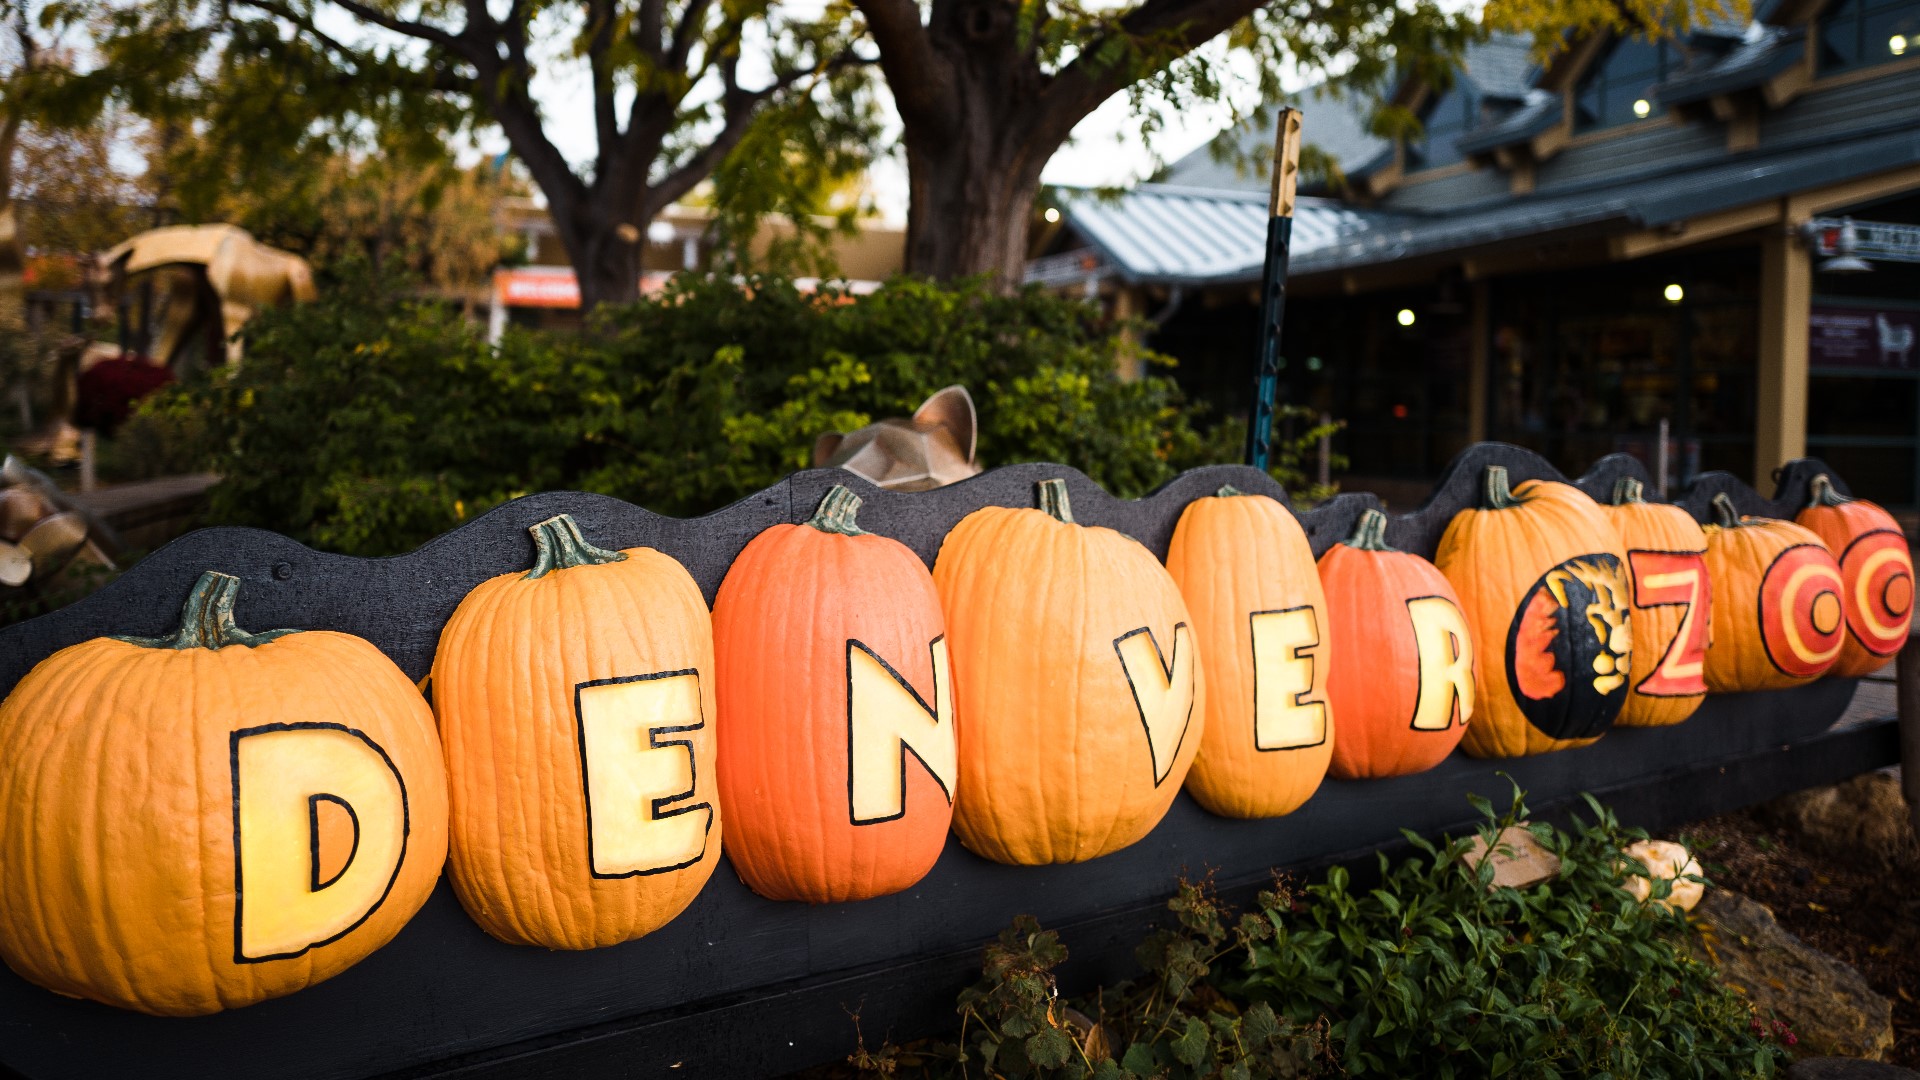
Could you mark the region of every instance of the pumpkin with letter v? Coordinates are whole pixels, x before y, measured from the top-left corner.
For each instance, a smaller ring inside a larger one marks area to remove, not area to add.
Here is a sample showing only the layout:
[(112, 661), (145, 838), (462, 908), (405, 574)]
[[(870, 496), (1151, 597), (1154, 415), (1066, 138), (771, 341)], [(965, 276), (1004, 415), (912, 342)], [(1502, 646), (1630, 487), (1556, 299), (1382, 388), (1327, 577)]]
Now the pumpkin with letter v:
[(1085, 861), (1120, 849), (1144, 837), (1164, 815), (1185, 778), (1199, 743), (1204, 714), (1204, 683), (1188, 611), (1172, 578), (1148, 549), (1118, 531), (1074, 524), (1064, 480), (1038, 483), (1039, 509), (984, 508), (968, 515), (946, 536), (933, 572), (946, 616), (959, 724), (959, 760), (954, 829), (968, 849), (998, 862), (1029, 865)]
[(250, 634), (234, 623), (238, 578), (210, 571), (192, 588), (177, 633), (161, 638), (98, 638), (62, 650), (34, 667), (0, 709), (0, 958), (28, 980), (60, 993), (159, 1015), (201, 1015), (278, 997), (332, 977), (388, 942), (426, 901), (439, 877), (446, 853), (446, 779), (429, 708), (407, 677), (371, 643), (343, 632), (278, 630)]

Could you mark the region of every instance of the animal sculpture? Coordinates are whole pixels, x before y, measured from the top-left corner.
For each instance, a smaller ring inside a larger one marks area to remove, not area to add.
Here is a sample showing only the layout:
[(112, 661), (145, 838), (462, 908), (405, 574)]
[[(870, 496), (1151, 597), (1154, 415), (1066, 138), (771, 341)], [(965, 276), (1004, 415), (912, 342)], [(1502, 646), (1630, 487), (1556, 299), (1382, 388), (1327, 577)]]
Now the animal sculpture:
[(849, 433), (826, 433), (818, 437), (813, 450), (814, 467), (842, 467), (888, 491), (920, 491), (947, 485), (978, 474), (982, 469), (975, 459), (977, 416), (970, 395), (963, 386), (953, 385), (934, 393), (908, 418), (886, 418)]

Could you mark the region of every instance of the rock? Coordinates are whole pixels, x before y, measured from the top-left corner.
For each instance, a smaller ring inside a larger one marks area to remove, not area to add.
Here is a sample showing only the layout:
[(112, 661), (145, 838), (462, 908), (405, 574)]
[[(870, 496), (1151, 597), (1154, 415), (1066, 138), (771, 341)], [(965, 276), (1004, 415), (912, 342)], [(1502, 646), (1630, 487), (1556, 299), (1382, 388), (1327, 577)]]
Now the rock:
[[(1491, 887), (1527, 888), (1556, 876), (1562, 863), (1558, 857), (1541, 847), (1526, 827), (1527, 823), (1523, 822), (1504, 829), (1496, 836), (1493, 855), (1495, 871)], [(1477, 868), (1486, 853), (1487, 845), (1482, 837), (1476, 836), (1471, 847), (1462, 857), (1468, 868)]]
[(1832, 1057), (1801, 1059), (1790, 1065), (1785, 1074), (1788, 1080), (1920, 1080), (1920, 1072), (1887, 1064), (1852, 1058)]
[(1914, 836), (1898, 777), (1888, 772), (1871, 772), (1841, 783), (1794, 793), (1764, 804), (1758, 812), (1762, 820), (1795, 836), (1802, 848), (1820, 851), (1860, 865), (1878, 869), (1920, 868), (1920, 844)]
[(1721, 980), (1748, 998), (1765, 1017), (1769, 1012), (1788, 1022), (1806, 1052), (1878, 1061), (1893, 1044), (1891, 1003), (1872, 989), (1854, 968), (1807, 945), (1778, 925), (1770, 909), (1740, 894), (1722, 889), (1712, 890), (1693, 913), (1697, 945), (1718, 968)]

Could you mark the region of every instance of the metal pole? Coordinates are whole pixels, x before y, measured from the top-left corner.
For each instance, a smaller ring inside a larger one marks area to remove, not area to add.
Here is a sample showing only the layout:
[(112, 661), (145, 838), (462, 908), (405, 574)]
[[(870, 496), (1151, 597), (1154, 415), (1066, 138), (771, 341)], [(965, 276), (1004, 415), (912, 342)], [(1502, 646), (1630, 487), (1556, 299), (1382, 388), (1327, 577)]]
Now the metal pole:
[(1254, 403), (1249, 423), (1246, 457), (1247, 463), (1263, 470), (1268, 466), (1279, 366), (1279, 354), (1300, 148), (1301, 114), (1294, 108), (1282, 108), (1279, 113), (1270, 192), (1270, 208), (1262, 286), (1262, 320)]

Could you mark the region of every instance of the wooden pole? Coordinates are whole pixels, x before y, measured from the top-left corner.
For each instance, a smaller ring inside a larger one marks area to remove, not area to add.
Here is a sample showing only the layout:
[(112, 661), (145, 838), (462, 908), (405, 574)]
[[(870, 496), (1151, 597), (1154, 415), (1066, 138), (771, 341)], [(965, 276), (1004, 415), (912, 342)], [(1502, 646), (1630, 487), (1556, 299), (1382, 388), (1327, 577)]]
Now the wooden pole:
[(1301, 113), (1294, 108), (1280, 109), (1272, 171), (1269, 219), (1263, 273), (1261, 331), (1254, 403), (1249, 422), (1246, 463), (1262, 469), (1268, 468), (1279, 365), (1279, 355), (1301, 139)]
[(1920, 839), (1920, 633), (1909, 637), (1896, 661), (1896, 703), (1901, 750), (1902, 786), (1909, 813), (1909, 819), (1916, 836)]

